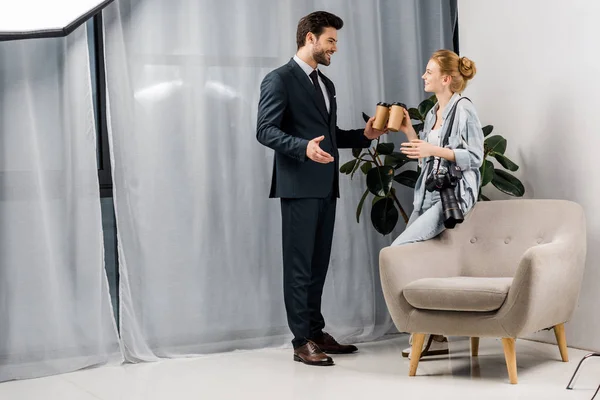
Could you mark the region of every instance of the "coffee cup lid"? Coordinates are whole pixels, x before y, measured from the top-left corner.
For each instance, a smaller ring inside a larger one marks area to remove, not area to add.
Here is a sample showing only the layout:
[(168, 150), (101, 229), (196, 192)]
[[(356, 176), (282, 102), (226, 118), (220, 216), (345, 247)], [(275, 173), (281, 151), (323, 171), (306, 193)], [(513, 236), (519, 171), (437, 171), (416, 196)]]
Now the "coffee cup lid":
[(393, 105), (391, 106), (397, 105), (395, 106), (400, 106), (404, 108), (406, 108), (406, 105), (403, 103), (399, 102), (395, 102), (391, 104)]
[(380, 106), (389, 107), (391, 106), (387, 103), (383, 102), (378, 102), (377, 105)]

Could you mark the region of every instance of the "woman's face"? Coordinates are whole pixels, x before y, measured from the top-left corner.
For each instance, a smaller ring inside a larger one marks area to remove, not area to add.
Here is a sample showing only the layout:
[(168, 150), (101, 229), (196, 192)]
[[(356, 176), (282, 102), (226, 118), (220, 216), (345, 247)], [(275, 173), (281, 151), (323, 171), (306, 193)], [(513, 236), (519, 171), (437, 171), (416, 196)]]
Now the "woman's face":
[(427, 65), (426, 70), (422, 77), (424, 81), (424, 88), (425, 92), (432, 93), (438, 93), (443, 92), (448, 85), (450, 81), (450, 77), (447, 75), (442, 75), (439, 65), (433, 60), (429, 60)]

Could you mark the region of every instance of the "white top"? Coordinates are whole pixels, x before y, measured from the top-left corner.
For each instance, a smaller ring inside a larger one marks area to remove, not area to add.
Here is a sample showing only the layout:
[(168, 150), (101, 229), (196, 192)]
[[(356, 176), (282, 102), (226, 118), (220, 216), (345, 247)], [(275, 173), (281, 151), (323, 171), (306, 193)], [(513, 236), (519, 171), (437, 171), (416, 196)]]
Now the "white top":
[[(312, 86), (313, 85), (312, 78), (311, 80), (310, 75), (314, 70), (312, 67), (302, 60), (296, 55), (294, 55), (293, 59), (303, 70), (306, 74)], [(330, 102), (327, 89), (323, 81), (318, 74), (318, 81), (320, 85), (322, 91), (324, 95), (325, 102), (328, 114), (330, 111)]]
[(429, 134), (427, 138), (427, 141), (432, 144), (436, 146), (440, 146), (440, 142), (441, 138), (440, 139), (441, 128), (437, 128), (439, 129), (432, 129)]

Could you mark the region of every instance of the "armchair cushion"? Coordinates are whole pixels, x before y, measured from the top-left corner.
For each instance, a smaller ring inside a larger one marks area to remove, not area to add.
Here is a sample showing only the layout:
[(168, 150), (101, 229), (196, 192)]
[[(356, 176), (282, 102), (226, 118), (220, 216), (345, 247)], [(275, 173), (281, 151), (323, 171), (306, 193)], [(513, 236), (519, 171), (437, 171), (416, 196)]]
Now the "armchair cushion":
[(483, 312), (489, 312), (498, 310), (506, 300), (513, 278), (454, 277), (447, 278), (429, 278), (421, 279), (411, 282), (403, 290), (403, 295), (409, 304), (418, 309), (429, 310), (452, 311)]

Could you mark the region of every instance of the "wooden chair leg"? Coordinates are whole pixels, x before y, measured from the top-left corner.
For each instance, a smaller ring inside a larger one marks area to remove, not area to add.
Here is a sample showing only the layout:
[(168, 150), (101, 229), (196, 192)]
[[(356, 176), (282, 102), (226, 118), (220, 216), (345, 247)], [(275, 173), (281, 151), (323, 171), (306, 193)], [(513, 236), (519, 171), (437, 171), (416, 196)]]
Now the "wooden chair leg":
[(565, 362), (569, 362), (568, 356), (568, 352), (564, 324), (559, 324), (554, 327), (554, 331), (559, 348), (562, 360)]
[(470, 338), (471, 344), (471, 354), (473, 357), (477, 357), (478, 356), (479, 344), (479, 337), (472, 337)]
[(410, 359), (409, 376), (415, 376), (420, 358), (422, 350), (425, 337), (425, 334), (419, 333), (413, 333), (412, 338), (412, 346), (411, 350)]
[(513, 338), (502, 338), (502, 342), (506, 361), (510, 384), (517, 384), (517, 366), (516, 362), (515, 339)]

